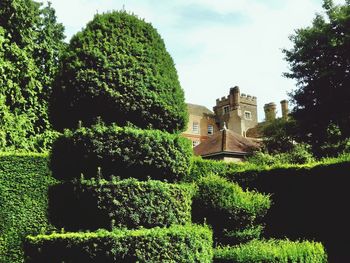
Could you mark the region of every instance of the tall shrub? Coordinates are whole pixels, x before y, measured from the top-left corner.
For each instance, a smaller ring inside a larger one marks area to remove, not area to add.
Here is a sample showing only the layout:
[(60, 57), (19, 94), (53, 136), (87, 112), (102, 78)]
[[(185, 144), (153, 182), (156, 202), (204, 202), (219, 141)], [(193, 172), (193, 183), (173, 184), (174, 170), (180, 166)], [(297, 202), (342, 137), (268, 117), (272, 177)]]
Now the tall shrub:
[(76, 128), (80, 120), (85, 126), (92, 124), (98, 117), (108, 124), (114, 122), (121, 126), (129, 122), (141, 128), (154, 128), (171, 132), (183, 131), (187, 122), (187, 113), (184, 101), (184, 93), (180, 86), (177, 73), (172, 58), (166, 50), (164, 42), (152, 25), (125, 12), (112, 12), (95, 16), (85, 29), (77, 34), (71, 39), (68, 50), (63, 58), (62, 63), (53, 91), (50, 110), (52, 123), (56, 129), (61, 130), (65, 128)]

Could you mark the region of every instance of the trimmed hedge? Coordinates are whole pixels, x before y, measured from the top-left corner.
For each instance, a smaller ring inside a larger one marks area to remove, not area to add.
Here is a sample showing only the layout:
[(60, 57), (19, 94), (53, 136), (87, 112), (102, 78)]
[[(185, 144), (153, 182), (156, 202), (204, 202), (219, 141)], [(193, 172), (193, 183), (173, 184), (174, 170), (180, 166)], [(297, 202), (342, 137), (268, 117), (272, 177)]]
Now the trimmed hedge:
[(238, 185), (230, 182), (225, 179), (215, 175), (212, 175), (207, 177), (203, 177), (197, 182), (198, 190), (194, 200), (193, 209), (193, 220), (200, 222), (204, 222), (205, 221), (213, 227), (215, 237), (217, 237), (219, 242), (224, 243), (235, 243), (239, 241), (238, 236), (233, 235), (232, 231), (242, 231), (247, 228), (251, 228), (263, 218), (271, 204), (269, 196), (254, 192), (245, 191)]
[(129, 122), (142, 129), (157, 129), (171, 132), (176, 132), (184, 130), (187, 124), (188, 118), (184, 97), (184, 93), (180, 85), (174, 63), (165, 46), (163, 40), (152, 25), (124, 11), (115, 11), (107, 13), (95, 15), (94, 19), (80, 32), (73, 36), (61, 63), (61, 67), (53, 87), (50, 106), (50, 117), (54, 128), (61, 130), (65, 128), (75, 129), (81, 120), (88, 127), (99, 117), (107, 124), (114, 123), (123, 126)]
[(55, 184), (56, 180), (51, 177), (47, 163), (49, 158), (44, 154), (23, 154), (1, 153), (0, 156), (0, 262), (4, 262), (18, 263), (23, 262), (22, 242), (25, 236), (37, 234), (54, 228), (49, 223), (47, 217), (48, 198), (47, 194), (49, 186)]
[(65, 233), (59, 234), (55, 233), (50, 235), (29, 236), (25, 245), (26, 263), (39, 263), (83, 262), (85, 263), (100, 262), (182, 262), (186, 263), (193, 262), (212, 262), (213, 251), (212, 250), (212, 232), (206, 227), (191, 225), (187, 226), (173, 226), (169, 228), (159, 228), (135, 230), (120, 230), (116, 229), (111, 232), (104, 230), (100, 230), (96, 232), (84, 233)]
[[(306, 165), (298, 165), (258, 166), (247, 163), (237, 164), (227, 164), (228, 168), (225, 172), (217, 174), (233, 182), (237, 182), (244, 188), (253, 189), (272, 196), (273, 205), (264, 219), (266, 226), (264, 232), (265, 238), (283, 238), (316, 240), (322, 242), (326, 247), (330, 262), (350, 262), (350, 256), (348, 252), (350, 231), (350, 214), (348, 210), (350, 197), (349, 191), (350, 179), (350, 155), (346, 154), (336, 158), (326, 159)], [(201, 175), (193, 175), (193, 178), (209, 175), (212, 169), (217, 169), (208, 165), (208, 169), (203, 171)], [(193, 162), (195, 167), (198, 162), (209, 162), (214, 165), (219, 162), (203, 160)]]
[(287, 240), (275, 240), (261, 241), (255, 240), (245, 244), (232, 247), (225, 247), (214, 249), (214, 263), (249, 263), (253, 262), (276, 263), (287, 263), (291, 262), (296, 263), (327, 263), (327, 255), (322, 244), (314, 242), (305, 241), (301, 242), (298, 241), (294, 242)]
[(191, 211), (192, 199), (195, 190), (193, 186), (189, 185), (171, 184), (158, 181), (147, 181), (141, 182), (134, 179), (129, 179), (118, 181), (114, 179), (113, 181), (99, 180), (83, 180), (72, 183), (68, 182), (61, 185), (54, 186), (50, 191), (50, 218), (57, 228), (63, 228), (69, 231), (75, 231), (80, 229), (89, 230), (95, 230), (99, 228), (110, 229), (114, 227), (120, 227), (135, 228), (142, 227), (149, 228), (158, 226), (165, 227), (175, 224), (187, 224), (191, 222)]
[(192, 153), (192, 148), (189, 140), (178, 135), (175, 135), (155, 130), (141, 130), (129, 127), (119, 127), (115, 125), (107, 126), (99, 124), (89, 128), (81, 128), (73, 132), (68, 130), (54, 143), (51, 156), (51, 166), (54, 177), (58, 179), (67, 180), (78, 178), (83, 174), (85, 178), (91, 178), (99, 174), (105, 178), (109, 178), (111, 175), (118, 176), (122, 178), (135, 177), (142, 180), (149, 178), (168, 182), (178, 181), (186, 175), (189, 171)]

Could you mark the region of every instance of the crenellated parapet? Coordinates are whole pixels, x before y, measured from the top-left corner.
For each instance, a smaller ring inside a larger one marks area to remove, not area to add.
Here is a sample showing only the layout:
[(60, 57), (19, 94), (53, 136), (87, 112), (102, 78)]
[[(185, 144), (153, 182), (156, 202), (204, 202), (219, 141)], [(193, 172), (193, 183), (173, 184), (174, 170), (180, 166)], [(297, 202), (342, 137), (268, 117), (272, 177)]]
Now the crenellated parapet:
[(257, 104), (257, 97), (249, 95), (242, 93), (240, 96), (240, 103), (248, 104), (256, 106)]

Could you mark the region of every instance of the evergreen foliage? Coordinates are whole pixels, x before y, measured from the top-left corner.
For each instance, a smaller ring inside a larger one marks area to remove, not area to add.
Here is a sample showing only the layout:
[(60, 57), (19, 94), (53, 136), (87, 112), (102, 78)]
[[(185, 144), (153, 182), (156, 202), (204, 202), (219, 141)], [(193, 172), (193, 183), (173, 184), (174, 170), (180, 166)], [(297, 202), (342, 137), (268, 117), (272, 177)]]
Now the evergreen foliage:
[(183, 131), (187, 123), (187, 112), (184, 100), (184, 95), (179, 83), (177, 73), (172, 59), (166, 50), (164, 42), (154, 28), (149, 24), (138, 18), (123, 11), (119, 12), (113, 12), (96, 15), (84, 30), (75, 35), (71, 40), (68, 50), (62, 60), (62, 66), (56, 79), (52, 97), (50, 111), (52, 123), (56, 129), (61, 130), (65, 128), (76, 129), (80, 120), (84, 126), (89, 126), (95, 122), (98, 117), (108, 124), (113, 123), (123, 126), (130, 122), (140, 128), (152, 128), (172, 132)]
[(219, 242), (224, 243), (234, 244), (250, 237), (254, 238), (260, 235), (262, 227), (253, 227), (262, 222), (260, 221), (265, 215), (271, 204), (269, 196), (254, 192), (249, 191), (245, 191), (238, 185), (216, 175), (202, 177), (197, 183), (198, 187), (198, 191), (195, 197), (193, 208), (193, 218), (202, 223), (205, 219), (213, 228), (215, 236)]
[(51, 85), (58, 66), (58, 60), (64, 47), (63, 38), (63, 26), (57, 23), (54, 10), (49, 6), (43, 7), (37, 2), (30, 0), (1, 0), (0, 5), (0, 150), (45, 151), (55, 135), (50, 129), (51, 127), (48, 120), (48, 101), (51, 90)]
[(105, 230), (100, 230), (96, 232), (84, 233), (55, 233), (48, 235), (29, 236), (24, 248), (27, 256), (25, 261), (28, 263), (49, 262), (53, 263), (70, 262), (78, 262), (91, 263), (102, 262), (106, 263), (119, 262), (173, 262), (184, 263), (195, 262), (208, 263), (212, 262), (212, 233), (207, 227), (195, 226), (173, 226), (169, 228), (158, 228), (134, 230), (126, 230), (116, 229), (110, 232)]
[(100, 228), (109, 229), (119, 227), (131, 229), (143, 227), (150, 228), (158, 226), (163, 227), (167, 227), (175, 224), (182, 225), (191, 223), (191, 216), (192, 198), (194, 194), (194, 188), (190, 185), (176, 184), (172, 184), (151, 180), (143, 182), (138, 181), (132, 178), (118, 181), (116, 177), (109, 181), (101, 179), (99, 180), (85, 180), (67, 183), (55, 186), (50, 189), (50, 220), (59, 228), (63, 228), (69, 231), (76, 231), (80, 229), (89, 230), (95, 230)]
[(2, 153), (0, 156), (0, 262), (23, 263), (23, 256), (22, 242), (27, 235), (34, 235), (54, 228), (49, 223), (47, 214), (48, 202), (48, 187), (56, 183), (55, 179), (51, 177), (47, 164), (49, 156), (41, 154), (6, 154)]
[(232, 247), (223, 247), (215, 249), (214, 254), (214, 263), (228, 263), (232, 262), (241, 263), (262, 262), (267, 263), (287, 263), (291, 262), (296, 263), (327, 263), (327, 255), (324, 248), (320, 243), (305, 241), (302, 242), (298, 241), (294, 242), (287, 240), (275, 240), (261, 241), (255, 240), (245, 244)]
[(100, 123), (89, 128), (80, 128), (73, 132), (68, 130), (54, 143), (51, 156), (51, 166), (54, 177), (58, 179), (69, 180), (83, 176), (87, 178), (95, 177), (99, 175), (107, 179), (112, 175), (122, 178), (134, 177), (144, 181), (148, 177), (153, 179), (172, 182), (181, 180), (189, 172), (192, 153), (191, 142), (187, 139), (175, 134), (171, 134), (157, 130), (142, 130), (129, 127), (119, 127), (115, 125), (105, 126)]

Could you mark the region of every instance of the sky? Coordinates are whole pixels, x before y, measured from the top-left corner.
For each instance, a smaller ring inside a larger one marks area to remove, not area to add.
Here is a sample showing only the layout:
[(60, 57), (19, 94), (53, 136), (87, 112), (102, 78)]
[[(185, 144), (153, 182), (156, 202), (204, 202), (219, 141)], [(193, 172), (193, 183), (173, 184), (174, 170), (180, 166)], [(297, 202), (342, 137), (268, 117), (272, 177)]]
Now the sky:
[[(263, 105), (273, 101), (278, 105), (277, 115), (282, 114), (279, 105), (281, 100), (288, 99), (288, 93), (296, 88), (294, 80), (283, 77), (283, 73), (288, 71), (288, 66), (281, 49), (289, 49), (293, 46), (289, 39), (296, 29), (310, 26), (316, 13), (322, 13), (322, 0), (149, 0), (50, 0), (59, 21), (65, 26), (67, 41), (76, 33), (82, 30), (95, 14), (113, 10), (124, 10), (133, 13), (151, 23), (158, 31), (164, 40), (168, 51), (174, 60), (181, 85), (185, 92), (186, 102), (203, 105), (211, 109), (215, 106), (216, 99), (228, 95), (230, 87), (239, 86), (241, 93), (257, 96), (258, 106), (258, 115), (261, 122), (264, 118)], [(338, 4), (342, 4), (346, 0), (334, 0)]]

